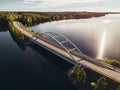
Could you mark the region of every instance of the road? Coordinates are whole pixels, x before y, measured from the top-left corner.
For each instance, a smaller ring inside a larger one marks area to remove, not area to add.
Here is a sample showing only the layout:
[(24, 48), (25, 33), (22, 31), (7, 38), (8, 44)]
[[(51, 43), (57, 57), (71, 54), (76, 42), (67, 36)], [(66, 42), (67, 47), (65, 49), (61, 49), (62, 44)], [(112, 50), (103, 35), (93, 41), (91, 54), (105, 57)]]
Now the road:
[[(98, 73), (102, 74), (102, 75), (107, 77), (119, 83), (120, 83), (120, 72), (115, 71), (111, 69), (105, 68), (98, 65), (97, 66), (98, 62), (97, 64), (84, 60), (79, 61), (80, 64)], [(13, 21), (13, 25), (19, 30), (26, 36), (33, 39), (35, 41), (41, 45), (42, 45), (50, 49), (55, 52), (59, 53), (61, 55), (70, 59), (71, 61), (71, 58), (67, 52), (63, 50), (48, 43), (40, 39), (36, 39), (35, 35), (34, 37), (33, 34), (27, 31), (23, 28), (22, 28), (18, 22), (17, 21)], [(80, 59), (80, 57), (73, 55), (74, 58), (76, 62)]]

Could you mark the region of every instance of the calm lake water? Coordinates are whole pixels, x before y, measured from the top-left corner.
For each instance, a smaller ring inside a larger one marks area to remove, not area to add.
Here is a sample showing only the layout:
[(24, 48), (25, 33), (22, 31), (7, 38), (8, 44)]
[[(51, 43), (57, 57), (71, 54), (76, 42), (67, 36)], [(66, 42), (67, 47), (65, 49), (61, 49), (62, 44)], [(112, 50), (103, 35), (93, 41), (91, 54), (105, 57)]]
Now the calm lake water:
[(68, 70), (70, 69), (72, 65), (70, 64), (69, 64), (62, 59), (54, 55), (42, 48), (36, 45), (31, 45), (23, 43), (13, 37), (11, 33), (7, 30), (7, 31), (0, 30), (1, 31), (0, 34), (0, 89), (3, 90), (76, 90), (76, 89), (70, 82), (67, 75)]
[(68, 38), (73, 42), (74, 42), (76, 46), (78, 46), (81, 51), (85, 54), (89, 55), (89, 56), (102, 59), (105, 58), (112, 58), (120, 60), (120, 14), (110, 14), (103, 17), (95, 18), (85, 19), (69, 20), (65, 20), (59, 21), (49, 22), (37, 25), (30, 28), (31, 29), (37, 32), (42, 32), (40, 33), (49, 32), (54, 32), (59, 33), (66, 36)]

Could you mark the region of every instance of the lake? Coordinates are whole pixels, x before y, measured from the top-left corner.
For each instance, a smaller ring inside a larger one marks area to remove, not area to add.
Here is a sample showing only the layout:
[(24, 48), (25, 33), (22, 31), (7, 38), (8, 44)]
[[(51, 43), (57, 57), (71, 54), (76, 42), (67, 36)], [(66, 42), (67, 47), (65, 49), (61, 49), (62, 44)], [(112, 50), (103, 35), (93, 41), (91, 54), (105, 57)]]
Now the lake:
[(101, 59), (106, 58), (111, 58), (120, 60), (120, 46), (119, 48), (120, 42), (120, 24), (119, 26), (120, 20), (120, 15), (118, 14), (108, 14), (108, 15), (101, 17), (97, 18), (95, 17), (87, 19), (78, 19), (57, 21), (50, 22), (44, 23), (30, 27), (30, 29), (34, 30), (34, 31), (43, 33), (46, 32), (55, 32), (61, 34), (65, 36), (73, 42), (83, 53), (92, 57)]
[[(49, 52), (41, 47), (36, 45), (32, 43), (22, 42), (15, 38), (11, 32), (7, 29), (0, 28), (0, 88), (3, 90), (3, 89), (8, 90), (8, 89), (15, 90), (63, 90), (76, 90), (76, 89), (70, 82), (67, 74), (70, 69), (73, 66), (62, 59)], [(51, 22), (44, 23), (30, 27), (30, 29), (33, 29), (34, 31), (43, 33), (46, 32), (54, 32), (59, 33), (65, 36), (71, 40), (83, 53), (95, 58), (99, 58), (101, 59), (106, 57), (110, 58), (114, 58), (120, 60), (120, 49), (119, 45), (120, 41), (120, 24), (119, 26), (120, 20), (120, 14), (115, 14), (117, 15), (111, 14), (113, 15), (107, 15), (103, 17), (86, 19), (70, 20), (55, 21)]]
[(0, 28), (0, 89), (3, 90), (76, 90), (76, 88), (71, 84), (67, 75), (68, 71), (72, 66), (72, 65), (66, 62), (62, 59), (54, 55), (42, 48), (34, 44), (29, 44), (20, 42), (17, 38), (14, 38), (12, 33), (9, 32), (9, 30), (1, 30)]

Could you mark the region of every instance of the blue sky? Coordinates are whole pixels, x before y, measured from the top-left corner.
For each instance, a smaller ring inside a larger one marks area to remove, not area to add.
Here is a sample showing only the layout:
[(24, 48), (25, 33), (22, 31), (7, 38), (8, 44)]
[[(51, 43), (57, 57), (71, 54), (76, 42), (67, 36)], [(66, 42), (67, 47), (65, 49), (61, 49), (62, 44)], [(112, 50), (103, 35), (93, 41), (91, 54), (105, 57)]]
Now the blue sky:
[(107, 11), (116, 12), (120, 12), (120, 0), (0, 0), (0, 11), (38, 11), (42, 12), (47, 11), (101, 11), (99, 12), (103, 11), (101, 12)]

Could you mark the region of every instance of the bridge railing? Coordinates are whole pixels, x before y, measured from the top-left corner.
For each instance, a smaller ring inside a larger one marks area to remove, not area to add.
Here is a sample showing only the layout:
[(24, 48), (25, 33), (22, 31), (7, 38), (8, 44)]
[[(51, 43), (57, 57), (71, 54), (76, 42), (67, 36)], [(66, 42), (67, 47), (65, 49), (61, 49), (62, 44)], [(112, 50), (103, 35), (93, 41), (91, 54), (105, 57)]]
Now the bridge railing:
[(46, 33), (42, 33), (43, 37), (40, 36), (38, 32), (35, 36), (34, 34), (33, 37), (36, 37), (36, 41), (39, 37), (39, 39), (45, 40), (44, 41), (49, 43), (56, 47), (57, 47), (67, 52), (71, 58), (72, 59), (75, 61), (76, 61), (75, 58), (74, 59), (73, 55), (80, 57), (79, 60), (76, 60), (79, 61), (83, 59), (83, 53), (79, 50), (75, 44), (74, 44), (68, 39), (64, 36), (56, 33), (50, 32), (44, 32)]
[[(86, 60), (87, 61), (95, 64), (102, 67), (112, 69), (112, 70), (120, 72), (120, 70), (113, 67), (105, 63), (100, 60), (90, 57), (82, 53), (70, 40), (63, 36), (59, 34), (51, 32), (47, 32), (42, 34), (32, 32), (32, 34), (31, 31), (27, 30), (20, 25), (19, 22), (15, 22), (18, 24), (19, 28), (21, 28), (30, 33), (33, 35), (33, 37), (35, 37), (37, 41), (37, 37), (38, 38), (51, 44), (52, 45), (57, 47), (67, 52), (70, 52), (68, 53), (71, 57), (71, 58), (75, 59), (71, 56), (74, 55), (80, 57), (80, 58), (77, 62), (78, 64), (79, 60)], [(70, 44), (66, 46), (63, 44), (67, 42), (71, 43)], [(61, 37), (65, 40), (63, 41), (59, 41), (60, 36)], [(72, 48), (72, 49), (67, 46), (72, 45), (74, 47), (76, 48)]]

